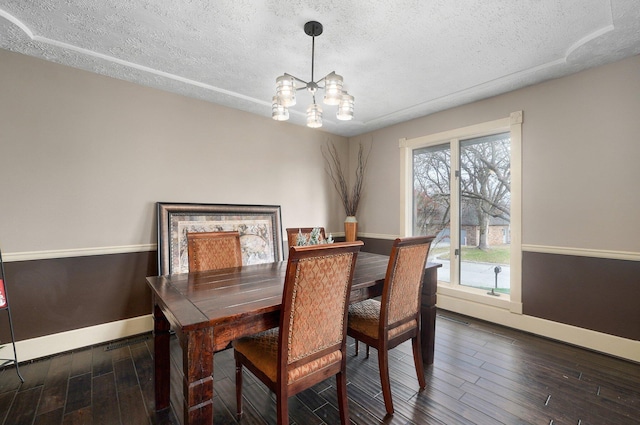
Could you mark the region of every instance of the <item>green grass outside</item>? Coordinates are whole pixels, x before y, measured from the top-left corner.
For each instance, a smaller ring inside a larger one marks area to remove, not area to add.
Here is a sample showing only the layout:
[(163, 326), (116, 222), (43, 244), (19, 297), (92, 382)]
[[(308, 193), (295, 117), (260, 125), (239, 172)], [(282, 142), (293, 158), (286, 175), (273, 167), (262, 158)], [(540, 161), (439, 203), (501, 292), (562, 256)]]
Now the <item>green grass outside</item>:
[[(491, 247), (486, 250), (481, 250), (476, 247), (462, 247), (462, 261), (477, 262), (496, 264), (509, 265), (510, 257), (510, 246), (498, 246), (496, 247)], [(431, 253), (436, 257), (445, 260), (449, 260), (449, 250), (447, 246), (443, 248), (435, 249)]]

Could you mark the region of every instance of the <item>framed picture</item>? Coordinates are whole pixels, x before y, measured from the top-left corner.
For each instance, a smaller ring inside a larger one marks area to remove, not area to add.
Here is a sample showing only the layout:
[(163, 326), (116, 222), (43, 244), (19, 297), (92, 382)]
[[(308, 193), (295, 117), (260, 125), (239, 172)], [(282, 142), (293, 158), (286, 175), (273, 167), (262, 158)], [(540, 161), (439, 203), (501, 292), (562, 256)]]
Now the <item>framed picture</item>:
[(187, 232), (239, 231), (242, 251), (242, 260), (244, 265), (283, 261), (283, 251), (280, 206), (258, 205), (200, 204), (163, 203), (158, 201), (157, 206), (158, 236), (158, 274), (162, 275), (188, 272)]

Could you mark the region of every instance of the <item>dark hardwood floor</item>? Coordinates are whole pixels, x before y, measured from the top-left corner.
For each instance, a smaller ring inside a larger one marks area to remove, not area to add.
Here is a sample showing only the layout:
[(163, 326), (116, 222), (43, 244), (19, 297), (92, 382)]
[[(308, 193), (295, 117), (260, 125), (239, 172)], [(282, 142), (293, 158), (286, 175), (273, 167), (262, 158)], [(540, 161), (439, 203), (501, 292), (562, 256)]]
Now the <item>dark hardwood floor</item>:
[[(366, 360), (363, 351), (355, 358), (353, 340), (350, 340), (348, 368), (350, 418), (353, 424), (617, 424), (640, 424), (640, 365), (541, 338), (462, 316), (440, 311), (437, 320), (435, 364), (427, 369), (427, 389), (419, 393), (409, 342), (391, 351), (390, 365), (396, 415), (386, 417), (380, 388), (375, 349)], [(26, 381), (21, 386), (13, 365), (0, 370), (0, 425), (92, 424), (177, 424), (176, 418), (169, 412), (155, 414), (153, 398), (153, 344), (151, 334), (21, 364), (20, 369)], [(302, 425), (339, 423), (333, 378), (289, 400), (291, 423)], [(234, 365), (232, 351), (228, 350), (215, 355), (215, 424), (235, 424)], [(248, 375), (244, 383), (245, 414), (240, 424), (275, 424), (275, 403), (265, 387)]]

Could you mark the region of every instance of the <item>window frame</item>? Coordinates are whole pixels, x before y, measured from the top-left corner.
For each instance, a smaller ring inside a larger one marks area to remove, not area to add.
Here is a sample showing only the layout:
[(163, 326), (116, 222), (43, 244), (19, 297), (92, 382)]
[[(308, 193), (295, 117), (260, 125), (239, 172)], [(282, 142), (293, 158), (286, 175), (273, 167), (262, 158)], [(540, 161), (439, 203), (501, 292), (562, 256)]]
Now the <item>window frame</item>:
[[(511, 231), (510, 294), (503, 294), (499, 297), (488, 296), (485, 291), (453, 283), (438, 281), (438, 293), (454, 299), (461, 299), (506, 309), (512, 312), (522, 314), (522, 159), (522, 134), (523, 112), (517, 111), (504, 118), (410, 139), (399, 139), (400, 153), (401, 190), (400, 197), (400, 230), (402, 236), (411, 236), (413, 229), (413, 150), (448, 143), (450, 144), (452, 164), (452, 170), (459, 170), (459, 141), (504, 132), (509, 132), (511, 140)], [(459, 214), (451, 214), (450, 229), (459, 229)], [(451, 267), (451, 282), (459, 282), (459, 267)], [(452, 246), (459, 246), (459, 232), (451, 231)], [(451, 185), (459, 184), (457, 179), (452, 179)], [(456, 206), (459, 200), (455, 200)]]

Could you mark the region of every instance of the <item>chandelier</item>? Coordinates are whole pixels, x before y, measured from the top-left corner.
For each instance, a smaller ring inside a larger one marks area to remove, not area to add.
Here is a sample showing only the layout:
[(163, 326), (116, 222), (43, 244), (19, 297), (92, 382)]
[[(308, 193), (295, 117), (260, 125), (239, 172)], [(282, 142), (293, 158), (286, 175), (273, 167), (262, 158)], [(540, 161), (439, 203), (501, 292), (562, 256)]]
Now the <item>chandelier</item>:
[(289, 113), (288, 108), (296, 104), (296, 91), (305, 89), (311, 94), (313, 103), (307, 108), (307, 127), (317, 128), (322, 126), (322, 108), (316, 101), (316, 94), (319, 89), (324, 90), (323, 104), (338, 106), (336, 117), (340, 120), (353, 120), (354, 97), (342, 90), (344, 78), (333, 71), (316, 82), (314, 78), (315, 37), (321, 35), (324, 27), (319, 22), (309, 21), (304, 26), (304, 32), (312, 38), (311, 81), (308, 82), (286, 73), (276, 79), (276, 95), (272, 100), (272, 119), (279, 121), (289, 120)]

